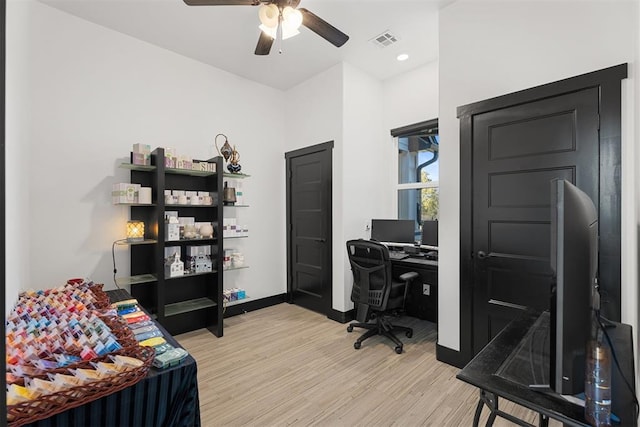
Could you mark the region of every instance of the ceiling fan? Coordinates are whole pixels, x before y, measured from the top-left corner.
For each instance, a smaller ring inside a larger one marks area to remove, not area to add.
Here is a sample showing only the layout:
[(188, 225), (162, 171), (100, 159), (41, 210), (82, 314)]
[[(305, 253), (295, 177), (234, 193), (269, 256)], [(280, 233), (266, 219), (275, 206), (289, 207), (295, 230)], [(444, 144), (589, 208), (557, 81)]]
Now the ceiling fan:
[(259, 39), (254, 54), (259, 55), (268, 55), (275, 39), (282, 40), (298, 33), (297, 28), (302, 24), (337, 47), (344, 45), (350, 37), (305, 8), (296, 8), (301, 0), (183, 0), (188, 6), (260, 6), (259, 15), (262, 25)]

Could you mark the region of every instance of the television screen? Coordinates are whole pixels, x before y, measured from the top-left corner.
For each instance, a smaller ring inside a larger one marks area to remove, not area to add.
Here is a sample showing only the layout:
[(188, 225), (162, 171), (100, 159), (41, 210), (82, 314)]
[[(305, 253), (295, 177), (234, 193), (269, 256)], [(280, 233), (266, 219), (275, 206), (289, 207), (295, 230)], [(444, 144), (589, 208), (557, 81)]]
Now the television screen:
[(371, 239), (381, 242), (410, 243), (415, 243), (414, 226), (414, 220), (408, 220), (378, 219), (372, 219), (371, 228)]
[(597, 211), (594, 204), (588, 195), (566, 180), (551, 180), (551, 245), (550, 260), (555, 279), (552, 294), (550, 315), (551, 319), (550, 331), (551, 335), (550, 350), (551, 388), (560, 394), (573, 395), (581, 393), (584, 389), (585, 356), (590, 330), (590, 318), (596, 282), (598, 258), (598, 220)]
[(421, 241), (422, 245), (432, 246), (437, 247), (438, 245), (438, 221), (432, 220), (427, 220), (422, 222), (422, 232)]

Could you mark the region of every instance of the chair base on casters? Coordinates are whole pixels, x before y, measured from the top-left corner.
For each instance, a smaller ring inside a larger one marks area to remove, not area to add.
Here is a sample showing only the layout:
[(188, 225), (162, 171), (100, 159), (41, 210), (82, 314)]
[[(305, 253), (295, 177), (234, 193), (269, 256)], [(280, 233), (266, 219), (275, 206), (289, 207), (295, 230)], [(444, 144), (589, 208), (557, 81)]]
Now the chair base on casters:
[(347, 330), (348, 332), (352, 332), (354, 327), (362, 328), (367, 330), (364, 334), (360, 336), (354, 344), (354, 349), (360, 349), (363, 341), (370, 337), (377, 335), (381, 335), (387, 337), (396, 344), (395, 352), (400, 355), (403, 351), (403, 343), (395, 336), (394, 332), (404, 332), (407, 338), (411, 338), (413, 334), (413, 329), (408, 327), (393, 325), (385, 316), (378, 316), (375, 323), (352, 323), (348, 325)]

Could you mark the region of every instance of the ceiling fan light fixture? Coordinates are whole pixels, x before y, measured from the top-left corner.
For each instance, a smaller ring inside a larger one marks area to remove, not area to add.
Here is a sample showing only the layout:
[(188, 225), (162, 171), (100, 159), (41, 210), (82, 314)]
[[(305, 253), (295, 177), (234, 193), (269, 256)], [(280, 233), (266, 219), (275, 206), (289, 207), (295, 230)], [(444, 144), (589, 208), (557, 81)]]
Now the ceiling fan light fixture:
[(260, 6), (259, 11), (259, 18), (261, 22), (265, 27), (272, 28), (277, 28), (279, 20), (279, 10), (277, 6), (273, 4), (264, 5)]
[[(295, 36), (301, 33), (297, 30), (287, 29), (284, 25), (282, 28), (282, 40), (285, 40), (294, 36)], [(260, 25), (259, 28), (266, 34), (275, 40), (277, 36), (277, 27), (273, 28), (268, 27), (264, 25)]]
[(300, 11), (289, 6), (288, 6), (283, 9), (282, 15), (283, 17), (283, 26), (288, 27), (295, 30), (298, 30), (302, 24), (303, 18), (302, 14)]

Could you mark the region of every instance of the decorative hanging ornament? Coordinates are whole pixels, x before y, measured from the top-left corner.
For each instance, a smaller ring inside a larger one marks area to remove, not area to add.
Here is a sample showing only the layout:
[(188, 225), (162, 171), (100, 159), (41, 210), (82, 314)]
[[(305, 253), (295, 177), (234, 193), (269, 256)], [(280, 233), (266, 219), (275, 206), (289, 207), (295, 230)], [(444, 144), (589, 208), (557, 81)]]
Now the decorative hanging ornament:
[[(229, 143), (227, 138), (226, 135), (222, 134), (217, 134), (214, 140), (214, 144), (218, 152), (225, 160), (225, 162), (227, 162), (231, 156), (233, 152), (233, 149)], [(223, 136), (225, 139), (225, 141), (221, 148), (218, 147), (217, 140), (219, 136)]]

